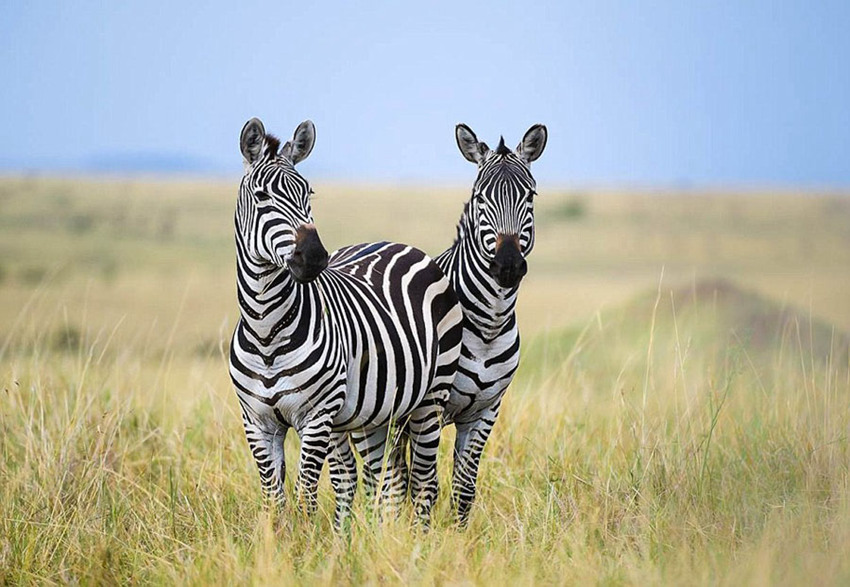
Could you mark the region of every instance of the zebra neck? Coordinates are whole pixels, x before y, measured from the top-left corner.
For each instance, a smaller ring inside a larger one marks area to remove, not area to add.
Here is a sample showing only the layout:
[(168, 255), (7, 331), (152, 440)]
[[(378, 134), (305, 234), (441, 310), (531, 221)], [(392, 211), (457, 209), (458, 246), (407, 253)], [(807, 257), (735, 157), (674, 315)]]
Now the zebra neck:
[(296, 284), (287, 268), (276, 268), (256, 273), (238, 267), (237, 291), (243, 327), (249, 335), (255, 348), (247, 349), (265, 357), (272, 357), (287, 349), (296, 349), (315, 337), (322, 324), (322, 303), (318, 285), (314, 282), (309, 284)]
[(489, 273), (489, 262), (471, 239), (461, 237), (452, 246), (435, 260), (448, 277), (453, 286), (461, 304), (464, 316), (465, 327), (474, 330), (484, 341), (489, 341), (514, 328), (516, 324), (515, 310), (518, 288), (502, 288)]

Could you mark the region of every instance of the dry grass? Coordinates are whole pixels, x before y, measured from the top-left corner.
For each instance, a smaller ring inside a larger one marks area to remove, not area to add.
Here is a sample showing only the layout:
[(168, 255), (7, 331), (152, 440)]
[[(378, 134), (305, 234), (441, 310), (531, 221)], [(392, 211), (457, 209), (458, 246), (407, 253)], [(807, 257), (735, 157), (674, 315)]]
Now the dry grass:
[[(543, 193), (538, 210), (538, 242), (520, 309), (525, 341), (523, 363), (483, 460), (480, 497), (467, 532), (454, 530), (446, 496), (448, 459), (441, 459), (441, 496), (431, 533), (413, 532), (407, 520), (379, 525), (360, 509), (350, 537), (335, 536), (330, 527), (330, 489), (323, 480), (321, 512), (312, 520), (263, 508), (256, 472), (245, 444), (226, 368), (226, 342), (236, 316), (230, 227), (235, 186), (209, 183), (131, 183), (6, 179), (0, 190), (0, 582), (115, 583), (413, 583), (841, 584), (850, 580), (850, 443), (850, 357), (844, 332), (850, 325), (850, 200), (824, 195)], [(316, 219), (328, 247), (377, 238), (406, 240), (435, 253), (449, 242), (467, 190), (367, 189), (317, 185)], [(286, 445), (294, 462), (296, 438)]]

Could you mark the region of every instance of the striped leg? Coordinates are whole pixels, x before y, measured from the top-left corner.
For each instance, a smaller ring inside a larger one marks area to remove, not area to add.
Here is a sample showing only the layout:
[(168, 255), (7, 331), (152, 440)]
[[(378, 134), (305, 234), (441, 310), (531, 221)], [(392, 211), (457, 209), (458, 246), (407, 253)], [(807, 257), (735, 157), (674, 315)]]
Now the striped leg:
[(408, 492), (408, 483), (409, 475), (407, 463), (407, 449), (409, 442), (406, 429), (398, 430), (397, 435), (393, 440), (387, 461), (387, 472), (383, 490), (385, 494), (390, 493), (393, 504), (398, 504), (403, 503), (407, 496)]
[(411, 497), (418, 520), (426, 526), (430, 524), (431, 511), (436, 501), (438, 493), (437, 468), (437, 454), (440, 440), (441, 430), (442, 405), (432, 403), (421, 407), (412, 413), (407, 429), (410, 439), (410, 450), (411, 468), (410, 475)]
[(452, 486), (452, 499), (457, 509), (458, 523), (462, 526), (466, 526), (472, 505), (475, 499), (477, 478), (480, 460), (485, 445), (498, 415), (500, 403), (483, 412), (475, 421), (456, 424), (457, 434), (454, 450), (454, 460)]
[(334, 520), (334, 527), (338, 530), (342, 529), (350, 517), (351, 507), (357, 487), (357, 471), (355, 458), (347, 434), (337, 432), (332, 439), (332, 450), (328, 458), (329, 464), (330, 480), (335, 493), (336, 505)]
[(372, 507), (378, 503), (376, 495), (378, 484), (381, 484), (380, 506), (394, 514), (397, 512), (406, 495), (406, 481), (402, 474), (402, 470), (396, 465), (399, 459), (403, 460), (402, 448), (398, 442), (388, 449), (387, 445), (388, 435), (388, 428), (381, 428), (365, 433), (353, 433), (352, 438), (359, 453), (364, 460), (363, 476), (368, 502)]
[(322, 413), (313, 418), (299, 431), (301, 438), (301, 445), (298, 476), (296, 486), (296, 493), (299, 502), (308, 514), (312, 514), (315, 510), (317, 505), (317, 498), (318, 482), (324, 462), (331, 448), (332, 425), (332, 416), (327, 413)]
[(248, 444), (258, 468), (264, 495), (269, 500), (281, 505), (285, 502), (284, 484), (285, 474), (284, 441), (288, 428), (282, 425), (269, 432), (267, 427), (261, 426), (252, 416), (248, 409), (243, 404), (242, 408), (243, 424)]

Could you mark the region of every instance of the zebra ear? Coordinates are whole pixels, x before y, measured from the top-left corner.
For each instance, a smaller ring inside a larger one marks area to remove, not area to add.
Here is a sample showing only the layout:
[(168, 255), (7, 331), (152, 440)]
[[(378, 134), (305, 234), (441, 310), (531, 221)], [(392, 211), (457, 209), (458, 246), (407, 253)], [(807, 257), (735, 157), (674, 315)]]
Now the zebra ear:
[(543, 152), (547, 143), (548, 133), (546, 126), (537, 123), (528, 130), (519, 144), (516, 149), (518, 155), (525, 163), (530, 163), (538, 159)]
[(473, 163), (480, 164), (489, 149), (485, 142), (479, 142), (474, 132), (466, 125), (461, 123), (456, 126), (456, 139), (458, 147), (464, 157), (469, 161)]
[(316, 137), (316, 131), (315, 126), (312, 121), (306, 120), (297, 127), (294, 133), (292, 140), (286, 142), (282, 148), (280, 154), (285, 157), (291, 160), (294, 165), (307, 158), (310, 154), (314, 146)]
[(263, 123), (257, 118), (251, 118), (243, 127), (240, 138), (240, 146), (241, 152), (244, 158), (248, 163), (252, 163), (258, 159), (262, 152), (265, 135), (265, 131)]

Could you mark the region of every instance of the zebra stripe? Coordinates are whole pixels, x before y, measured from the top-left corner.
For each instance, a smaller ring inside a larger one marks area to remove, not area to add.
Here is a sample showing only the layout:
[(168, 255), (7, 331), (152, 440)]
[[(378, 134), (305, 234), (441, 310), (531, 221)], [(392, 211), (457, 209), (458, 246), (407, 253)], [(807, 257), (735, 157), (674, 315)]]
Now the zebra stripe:
[[(241, 145), (246, 167), (236, 208), (237, 294), (241, 315), (231, 342), (230, 373), (239, 399), (246, 436), (258, 468), (264, 492), (280, 502), (284, 496), (285, 463), (283, 445), (288, 429), (294, 428), (301, 440), (296, 490), (307, 511), (315, 510), (318, 479), (326, 457), (336, 498), (335, 525), (340, 526), (348, 515), (358, 480), (355, 461), (348, 438), (349, 433), (364, 461), (366, 489), (376, 494), (385, 454), (392, 454), (390, 428), (410, 425), (412, 447), (411, 488), (419, 516), (427, 521), (436, 496), (436, 445), (439, 441), (439, 422), (456, 369), (460, 349), (462, 313), (457, 298), (439, 267), (421, 251), (405, 245), (385, 242), (348, 246), (328, 256), (313, 225), (309, 185), (293, 166), (311, 151), (316, 131), (310, 121), (300, 124), (292, 140), (281, 147), (278, 139), (266, 134), (261, 122), (252, 118), (242, 131)], [(407, 490), (402, 468), (390, 467), (381, 495), (392, 503)]]

